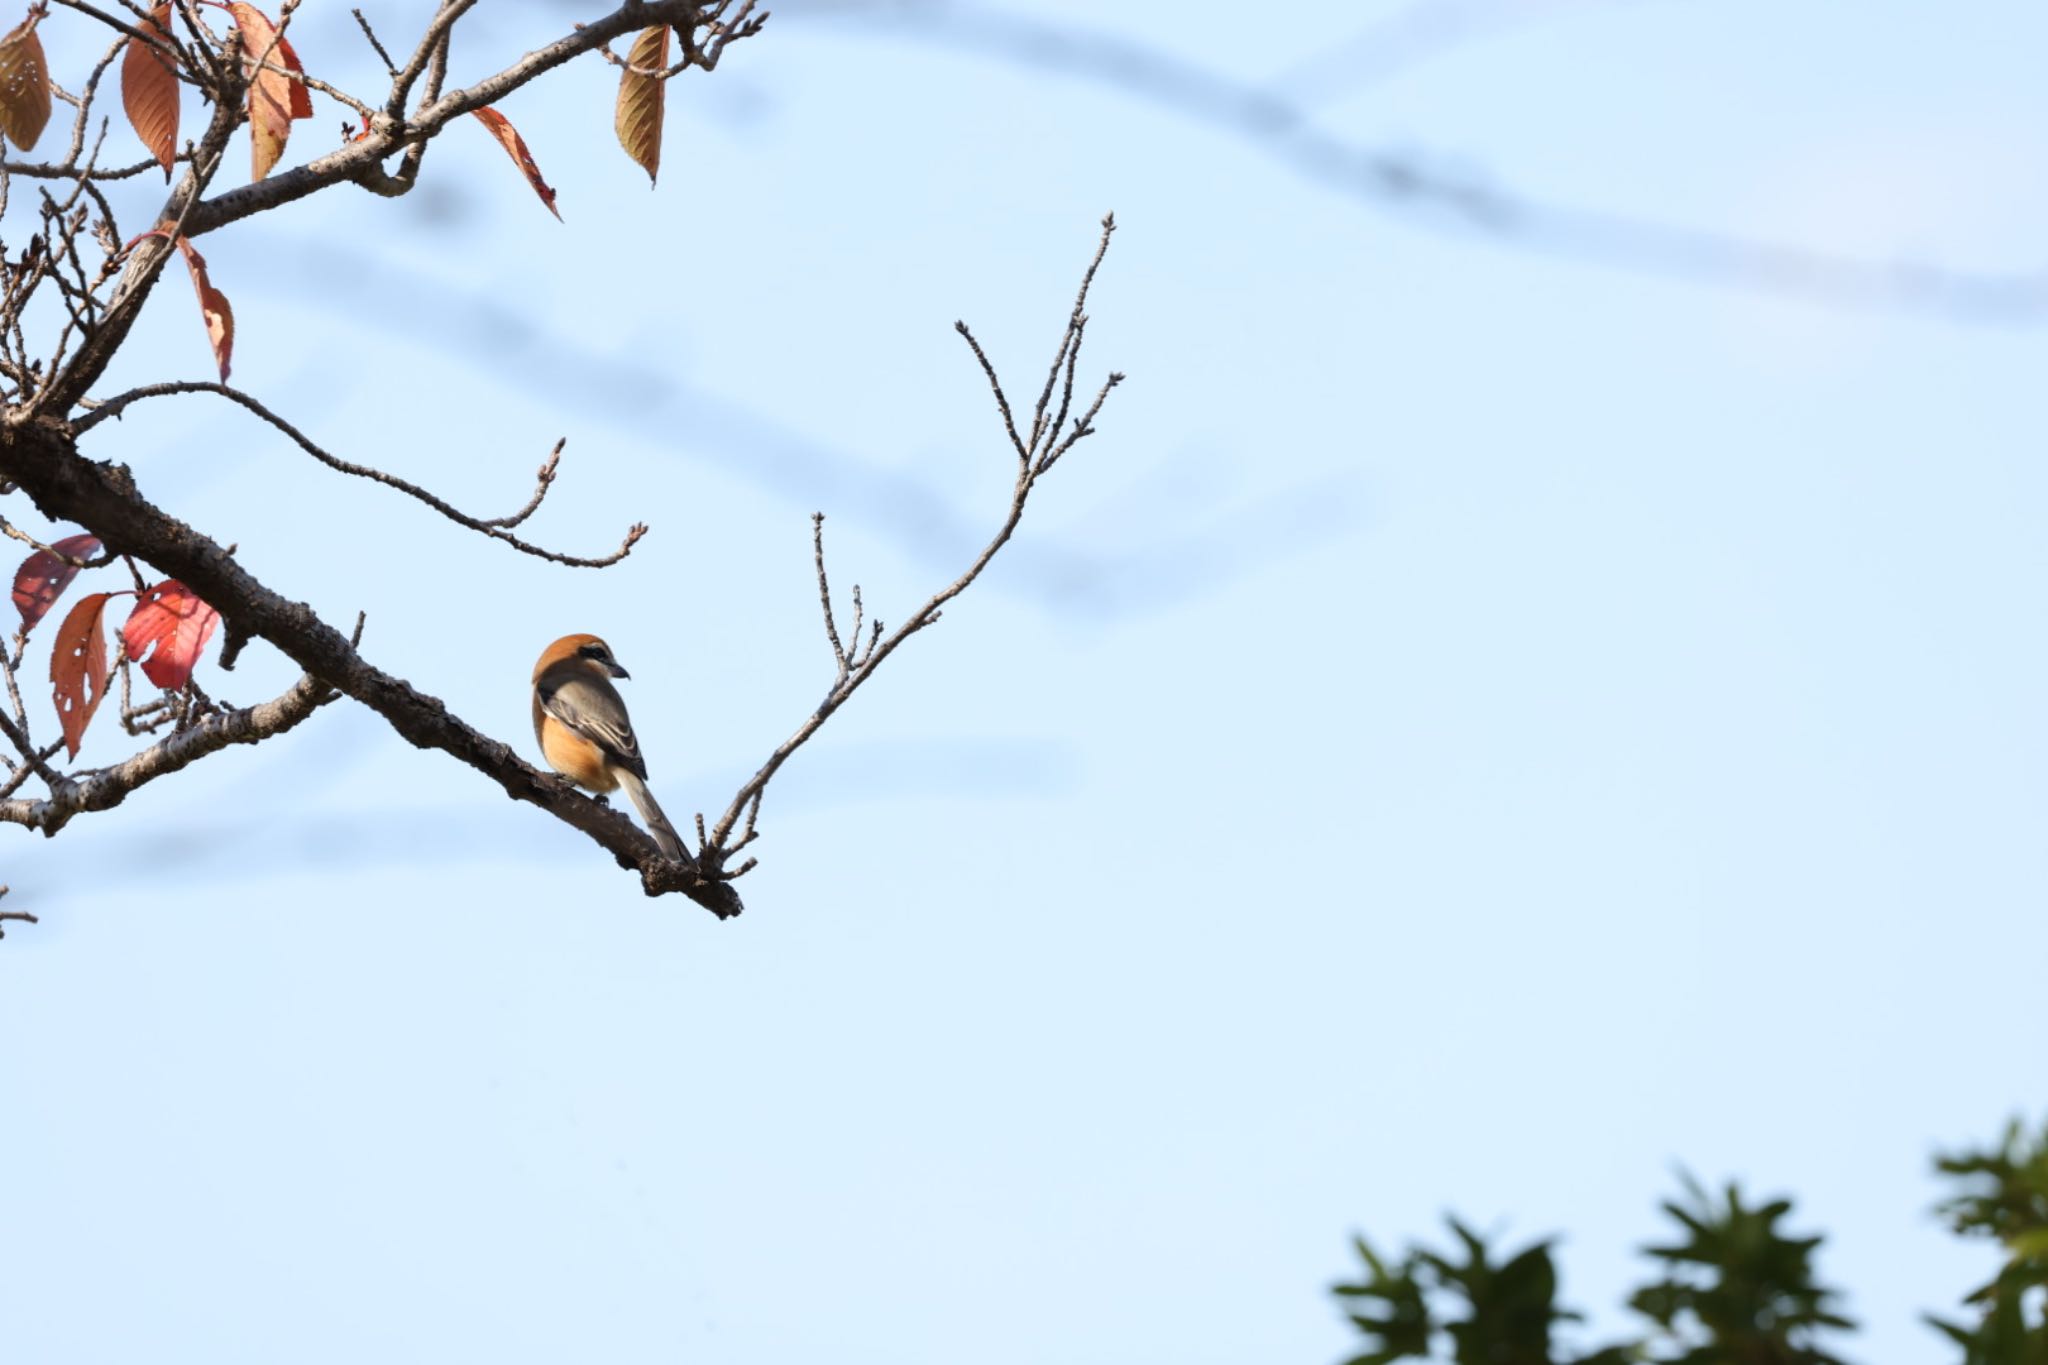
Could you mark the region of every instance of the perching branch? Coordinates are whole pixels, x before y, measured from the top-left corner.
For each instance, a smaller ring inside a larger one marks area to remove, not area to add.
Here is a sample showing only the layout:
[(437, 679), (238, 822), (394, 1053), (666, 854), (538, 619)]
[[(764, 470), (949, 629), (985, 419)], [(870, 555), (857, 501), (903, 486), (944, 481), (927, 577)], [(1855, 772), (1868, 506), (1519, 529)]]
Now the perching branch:
[(413, 745), (447, 753), (496, 781), (511, 797), (538, 806), (592, 837), (624, 866), (637, 869), (648, 895), (681, 892), (725, 918), (740, 912), (740, 901), (727, 887), (663, 857), (653, 841), (624, 815), (577, 792), (565, 779), (533, 769), (507, 746), (463, 722), (439, 700), (367, 662), (348, 639), (303, 603), (291, 601), (254, 578), (221, 545), (159, 509), (141, 492), (127, 468), (81, 459), (62, 425), (12, 414), (0, 422), (0, 469), (32, 497), (47, 517), (87, 525), (111, 548), (135, 555), (176, 578), (221, 613), (227, 629), (270, 643), (313, 678), (371, 708)]

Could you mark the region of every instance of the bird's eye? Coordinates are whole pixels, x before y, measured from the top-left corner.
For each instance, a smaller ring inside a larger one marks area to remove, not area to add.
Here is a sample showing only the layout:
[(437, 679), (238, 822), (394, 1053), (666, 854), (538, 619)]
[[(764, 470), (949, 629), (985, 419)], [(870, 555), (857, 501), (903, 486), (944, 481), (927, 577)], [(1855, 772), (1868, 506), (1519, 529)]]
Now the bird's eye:
[(607, 652), (603, 646), (594, 644), (584, 646), (578, 651), (580, 656), (594, 660), (603, 660), (606, 656)]

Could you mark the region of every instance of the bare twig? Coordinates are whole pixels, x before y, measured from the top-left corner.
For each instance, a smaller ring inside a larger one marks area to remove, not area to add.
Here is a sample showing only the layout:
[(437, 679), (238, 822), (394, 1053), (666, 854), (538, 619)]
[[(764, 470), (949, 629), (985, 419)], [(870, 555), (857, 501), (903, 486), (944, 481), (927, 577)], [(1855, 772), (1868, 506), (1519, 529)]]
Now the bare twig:
[(74, 102), (77, 108), (70, 145), (63, 164), (68, 168), (76, 167), (84, 151), (86, 134), (92, 106), (100, 79), (107, 68), (125, 47), (128, 40), (124, 38), (115, 41), (93, 68), (79, 96)]
[(1028, 464), (1031, 457), (1030, 447), (1019, 437), (1008, 399), (995, 369), (978, 340), (964, 321), (956, 321), (955, 328), (969, 346), (990, 384), (1001, 415), (1006, 433), (1020, 461)]
[(475, 4), (476, 0), (442, 0), (440, 7), (424, 32), (411, 58), (393, 80), (390, 95), (386, 105), (386, 112), (393, 120), (401, 117), (408, 96), (457, 21)]
[[(445, 80), (452, 35), (452, 29), (443, 32), (434, 47), (419, 100), (419, 107), (424, 108), (439, 99)], [(401, 186), (409, 186), (416, 182), (426, 152), (427, 140), (413, 141), (407, 148), (395, 178)], [(399, 79), (394, 72), (394, 84)]]
[[(0, 787), (0, 800), (9, 797), (31, 777), (39, 775), (34, 764), (24, 762)], [(66, 746), (61, 739), (47, 744), (37, 751), (37, 759), (44, 765)]]
[(292, 729), (337, 694), (309, 675), (274, 700), (244, 709), (217, 709), (203, 719), (177, 731), (117, 765), (89, 772), (74, 780), (59, 778), (51, 784), (51, 796), (37, 800), (11, 799), (0, 802), (0, 821), (15, 823), (53, 835), (77, 814), (108, 809), (121, 803), (133, 791), (232, 744), (252, 744)]
[(100, 556), (89, 558), (80, 558), (55, 549), (54, 546), (43, 543), (0, 516), (0, 533), (29, 545), (37, 550), (50, 555), (61, 563), (74, 569), (83, 569), (101, 567), (112, 562), (114, 555), (111, 551), (103, 552)]
[(82, 0), (53, 0), (56, 4), (86, 15), (130, 38), (138, 39), (147, 43), (155, 41), (140, 29)]
[[(963, 573), (935, 594), (885, 637), (878, 622), (871, 642), (857, 660), (848, 655), (837, 629), (823, 552), (821, 514), (813, 515), (813, 554), (825, 627), (838, 672), (824, 699), (738, 791), (706, 838), (700, 833), (700, 863), (714, 876), (721, 875), (725, 860), (753, 838), (753, 826), (765, 788), (786, 761), (821, 728), (895, 650), (916, 633), (939, 621), (944, 606), (969, 588), (1015, 532), (1036, 482), (1051, 462), (1041, 456), (1035, 463), (1006, 419), (1006, 435), (1023, 453), (1006, 516), (992, 538)], [(1087, 293), (1116, 226), (1112, 215), (1103, 218), (1099, 246), (1084, 276), (1047, 384), (1047, 393), (1075, 350), (1084, 321)], [(999, 378), (964, 324), (958, 324), (996, 393), (1007, 420), (1008, 407)], [(1077, 436), (1060, 445), (1048, 442), (1044, 454), (1063, 453)], [(738, 842), (728, 843), (735, 826), (744, 817), (747, 825)], [(1122, 375), (1111, 375), (1103, 392), (1121, 381)]]
[(566, 438), (560, 438), (537, 471), (535, 488), (527, 503), (517, 511), (505, 517), (486, 520), (483, 525), (494, 528), (513, 528), (521, 524), (537, 510), (552, 485), (561, 454), (566, 444)]
[[(0, 923), (15, 921), (34, 924), (39, 922), (38, 917), (33, 913), (22, 911), (0, 910)], [(9, 891), (8, 886), (0, 885), (0, 897), (4, 897)], [(4, 938), (4, 928), (0, 928), (0, 938)]]
[(812, 516), (814, 560), (825, 629), (837, 667), (839, 681), (843, 682), (850, 669), (848, 657), (837, 630), (825, 562), (822, 534), (824, 514), (816, 511)]
[(384, 65), (390, 77), (395, 78), (399, 75), (398, 69), (360, 8), (356, 8), (351, 11), (366, 38)]
[(26, 732), (4, 714), (0, 714), (0, 735), (4, 735), (27, 761), (28, 766), (47, 784), (54, 789), (60, 787), (66, 780), (48, 765), (46, 755), (32, 744)]
[[(51, 366), (49, 377), (36, 390), (20, 420), (31, 420), (45, 410), (64, 413), (94, 384), (125, 340), (156, 282), (221, 162), (223, 149), (245, 115), (236, 100), (217, 97), (213, 114), (201, 139), (187, 158), (187, 170), (159, 212), (157, 228), (145, 235), (126, 256), (125, 269), (94, 330), (85, 339), (77, 354), (61, 369)], [(231, 73), (222, 79), (240, 79)]]
[(225, 397), (265, 420), (322, 464), (337, 471), (390, 487), (424, 504), (459, 525), (505, 543), (524, 553), (572, 567), (605, 567), (623, 560), (648, 530), (645, 524), (635, 522), (616, 551), (599, 557), (577, 557), (549, 550), (510, 534), (509, 528), (522, 523), (544, 498), (552, 482), (561, 442), (541, 468), (534, 493), (525, 507), (508, 517), (485, 519), (470, 516), (425, 489), (398, 476), (336, 457), (311, 441), (293, 425), (251, 395), (227, 385), (210, 381), (174, 381), (138, 387), (101, 402), (86, 416), (72, 423), (73, 434), (82, 434), (141, 399), (187, 393), (210, 393)]

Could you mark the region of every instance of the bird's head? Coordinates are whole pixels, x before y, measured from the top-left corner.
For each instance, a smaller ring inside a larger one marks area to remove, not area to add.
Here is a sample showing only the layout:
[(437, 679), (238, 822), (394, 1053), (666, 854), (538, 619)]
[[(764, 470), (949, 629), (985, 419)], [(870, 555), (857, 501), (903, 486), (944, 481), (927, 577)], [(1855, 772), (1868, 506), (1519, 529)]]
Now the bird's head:
[(613, 677), (626, 679), (630, 676), (626, 669), (618, 663), (606, 642), (597, 636), (589, 634), (571, 634), (557, 640), (544, 651), (536, 665), (534, 676), (536, 681), (543, 671), (555, 664), (570, 660), (579, 660)]

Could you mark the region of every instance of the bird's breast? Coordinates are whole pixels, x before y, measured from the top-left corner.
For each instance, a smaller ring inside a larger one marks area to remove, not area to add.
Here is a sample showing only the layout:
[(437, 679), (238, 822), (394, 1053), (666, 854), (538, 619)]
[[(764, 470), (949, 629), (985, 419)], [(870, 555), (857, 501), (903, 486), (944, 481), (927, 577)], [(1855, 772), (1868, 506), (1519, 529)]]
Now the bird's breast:
[(582, 787), (598, 792), (609, 792), (617, 788), (618, 783), (602, 750), (596, 745), (548, 716), (539, 727), (541, 751), (550, 766)]

